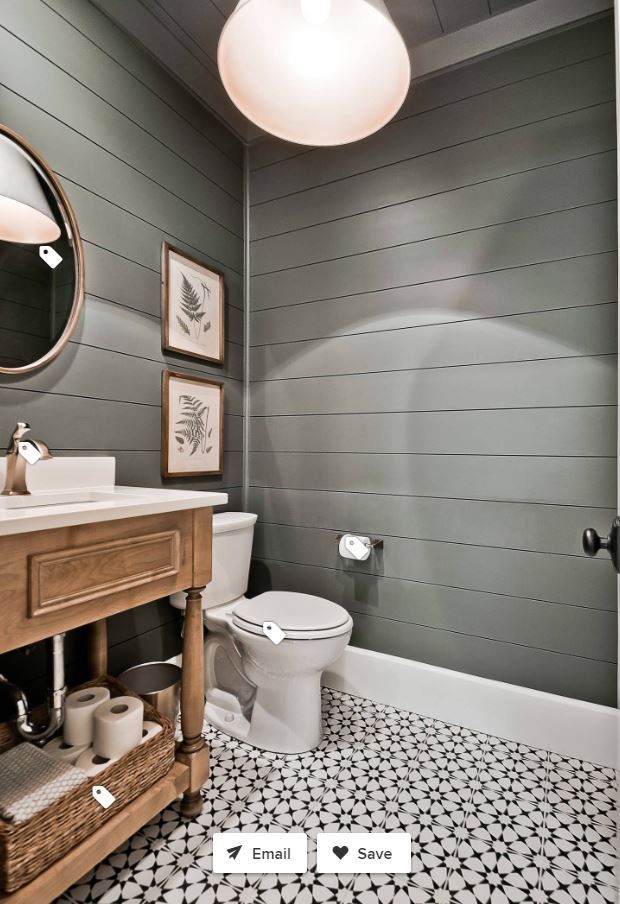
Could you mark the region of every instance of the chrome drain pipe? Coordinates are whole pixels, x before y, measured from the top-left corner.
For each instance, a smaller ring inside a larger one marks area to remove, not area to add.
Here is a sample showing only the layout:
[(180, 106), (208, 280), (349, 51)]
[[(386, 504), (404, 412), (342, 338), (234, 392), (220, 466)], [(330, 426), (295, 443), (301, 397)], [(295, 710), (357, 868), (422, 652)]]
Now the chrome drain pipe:
[(64, 641), (65, 633), (55, 635), (48, 640), (48, 668), (50, 675), (47, 716), (41, 723), (32, 720), (27, 698), (23, 690), (0, 674), (0, 683), (10, 694), (16, 714), (14, 721), (16, 730), (22, 739), (35, 743), (44, 741), (56, 732), (64, 723), (65, 701), (67, 690), (65, 682)]

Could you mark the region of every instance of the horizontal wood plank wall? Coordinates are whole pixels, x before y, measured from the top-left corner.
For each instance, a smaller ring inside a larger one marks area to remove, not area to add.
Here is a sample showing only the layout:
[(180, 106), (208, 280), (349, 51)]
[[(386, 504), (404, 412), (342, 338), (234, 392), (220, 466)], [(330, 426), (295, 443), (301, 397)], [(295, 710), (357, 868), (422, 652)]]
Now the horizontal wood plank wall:
[[(91, 3), (68, 0), (12, 0), (3, 6), (0, 28), (0, 121), (25, 136), (57, 172), (75, 210), (85, 246), (87, 303), (76, 333), (66, 350), (46, 368), (20, 378), (3, 377), (0, 383), (0, 435), (6, 437), (18, 418), (31, 422), (34, 435), (46, 440), (56, 455), (115, 455), (119, 484), (226, 490), (234, 508), (241, 506), (243, 419), (243, 147), (238, 140)], [(207, 366), (184, 356), (162, 353), (160, 321), (160, 252), (165, 239), (223, 270), (227, 285), (225, 366)], [(226, 387), (224, 477), (162, 481), (160, 474), (161, 371), (166, 368), (222, 379)], [(177, 651), (179, 634), (177, 613), (162, 601), (111, 627), (112, 666), (118, 669), (141, 659), (156, 659)], [(33, 680), (43, 667), (38, 654), (26, 669)], [(6, 674), (20, 672), (13, 658)]]
[[(251, 151), (251, 349), (250, 507), (259, 514), (252, 581), (255, 592), (269, 587), (314, 593), (338, 601), (354, 614), (354, 644), (455, 669), (600, 703), (616, 703), (616, 579), (608, 562), (584, 558), (579, 537), (587, 525), (606, 533), (615, 510), (617, 346), (613, 28), (604, 18), (417, 85), (397, 119), (374, 137), (346, 148), (306, 149), (267, 139)], [(345, 563), (337, 555), (336, 535), (346, 530), (383, 537), (385, 548), (366, 563)]]
[(229, 98), (219, 77), (217, 62), (217, 46), (223, 25), (235, 6), (234, 0), (177, 0), (171, 2), (155, 0), (92, 0), (100, 8), (156, 57), (191, 92), (227, 123), (237, 136), (245, 136), (247, 129), (247, 121)]

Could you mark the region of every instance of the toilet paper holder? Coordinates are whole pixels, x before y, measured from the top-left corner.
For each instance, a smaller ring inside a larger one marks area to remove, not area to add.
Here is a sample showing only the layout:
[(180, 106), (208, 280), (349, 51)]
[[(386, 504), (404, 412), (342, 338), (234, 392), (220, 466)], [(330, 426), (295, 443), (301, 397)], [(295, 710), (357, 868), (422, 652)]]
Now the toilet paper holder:
[[(371, 549), (380, 549), (384, 547), (384, 543), (383, 539), (374, 537), (369, 538), (369, 545)], [(341, 533), (336, 536), (336, 542), (338, 545), (343, 537), (351, 535), (350, 531), (345, 533)]]
[(380, 539), (346, 533), (338, 536), (338, 552), (340, 557), (345, 560), (351, 560), (359, 562), (367, 561), (370, 557), (373, 550), (383, 547), (383, 541)]

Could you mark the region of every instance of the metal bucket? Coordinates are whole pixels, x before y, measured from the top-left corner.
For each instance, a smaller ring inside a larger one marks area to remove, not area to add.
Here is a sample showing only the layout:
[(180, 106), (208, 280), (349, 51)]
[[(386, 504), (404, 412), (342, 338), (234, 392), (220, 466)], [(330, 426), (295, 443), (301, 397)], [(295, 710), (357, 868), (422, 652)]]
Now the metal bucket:
[(175, 664), (164, 662), (154, 662), (137, 665), (127, 670), (118, 676), (118, 681), (128, 689), (134, 692), (175, 724), (179, 714), (180, 706), (181, 668)]

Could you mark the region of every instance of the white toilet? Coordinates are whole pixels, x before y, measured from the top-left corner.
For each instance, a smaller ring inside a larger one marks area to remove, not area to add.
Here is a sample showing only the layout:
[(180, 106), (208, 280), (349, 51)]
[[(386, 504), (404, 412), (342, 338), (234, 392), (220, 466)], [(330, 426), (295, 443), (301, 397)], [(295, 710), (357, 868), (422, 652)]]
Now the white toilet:
[[(344, 608), (323, 598), (292, 592), (270, 591), (250, 599), (246, 597), (254, 527), (257, 518), (255, 514), (226, 512), (213, 517), (213, 579), (203, 593), (204, 620), (208, 631), (205, 647), (205, 667), (206, 717), (216, 728), (260, 748), (286, 753), (295, 753), (314, 749), (321, 740), (321, 704), (320, 683), (322, 672), (341, 655), (351, 635), (353, 620)], [(185, 608), (184, 594), (175, 594), (170, 600), (177, 608)], [(276, 644), (269, 638), (281, 630), (285, 637)]]

